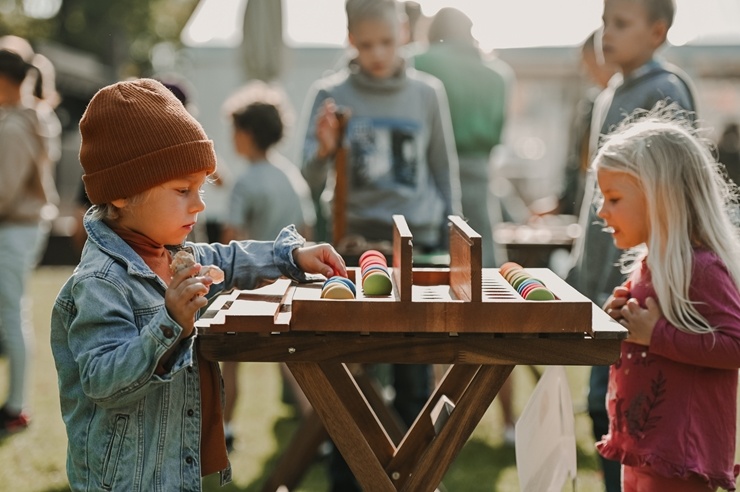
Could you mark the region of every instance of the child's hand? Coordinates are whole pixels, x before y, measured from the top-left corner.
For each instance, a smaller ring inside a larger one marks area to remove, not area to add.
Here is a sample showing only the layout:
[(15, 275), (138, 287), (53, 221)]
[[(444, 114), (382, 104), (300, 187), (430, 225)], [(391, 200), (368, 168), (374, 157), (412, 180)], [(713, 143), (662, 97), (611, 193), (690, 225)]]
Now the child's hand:
[(328, 278), (335, 275), (347, 277), (346, 266), (344, 260), (331, 245), (323, 243), (306, 247), (296, 248), (293, 252), (294, 261), (299, 268), (307, 273), (318, 273), (323, 275)]
[(604, 309), (612, 318), (618, 321), (622, 319), (621, 309), (628, 301), (631, 295), (629, 289), (624, 286), (619, 286), (614, 289), (612, 294), (605, 304)]
[(649, 346), (654, 328), (659, 319), (663, 316), (662, 311), (656, 301), (649, 296), (646, 300), (646, 309), (641, 308), (636, 299), (631, 299), (620, 309), (622, 317), (620, 323), (627, 328), (629, 335), (627, 339), (628, 341), (642, 345)]
[(194, 319), (196, 312), (207, 304), (207, 300), (205, 296), (208, 292), (213, 280), (208, 277), (196, 277), (201, 267), (198, 263), (188, 268), (184, 268), (172, 276), (172, 280), (165, 293), (165, 306), (170, 316), (184, 329), (181, 338), (186, 338), (192, 334), (194, 327)]
[(336, 114), (337, 110), (335, 102), (331, 99), (326, 99), (319, 111), (316, 117), (316, 137), (319, 145), (317, 153), (317, 157), (322, 159), (332, 155), (336, 152), (340, 142), (340, 125)]

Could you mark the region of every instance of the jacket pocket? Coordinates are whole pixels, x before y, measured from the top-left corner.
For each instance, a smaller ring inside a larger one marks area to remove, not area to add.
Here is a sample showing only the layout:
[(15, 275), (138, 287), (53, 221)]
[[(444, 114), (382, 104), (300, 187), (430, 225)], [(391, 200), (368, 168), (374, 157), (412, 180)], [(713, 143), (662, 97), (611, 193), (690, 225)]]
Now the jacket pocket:
[(112, 489), (122, 451), (127, 426), (129, 417), (125, 415), (118, 414), (115, 419), (113, 433), (108, 445), (103, 463), (102, 476), (102, 484), (103, 489), (108, 490)]

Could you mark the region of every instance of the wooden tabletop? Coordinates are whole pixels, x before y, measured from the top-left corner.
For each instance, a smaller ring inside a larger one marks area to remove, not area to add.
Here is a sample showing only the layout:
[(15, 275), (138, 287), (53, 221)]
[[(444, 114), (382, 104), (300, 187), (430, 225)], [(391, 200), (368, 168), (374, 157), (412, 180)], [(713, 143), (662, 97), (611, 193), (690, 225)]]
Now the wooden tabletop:
[[(552, 301), (530, 301), (522, 299), (497, 270), (480, 268), (480, 236), (458, 217), (451, 217), (449, 269), (413, 269), (412, 253), (413, 239), (403, 217), (395, 216), (393, 263), (390, 270), (393, 288), (389, 296), (364, 296), (359, 285), (356, 299), (320, 299), (321, 284), (300, 284), (284, 279), (262, 289), (234, 291), (220, 296), (197, 322), (199, 344), (206, 358), (219, 361), (285, 362), (363, 488), (375, 491), (433, 491), (493, 400), (515, 365), (611, 365), (617, 358), (627, 330), (547, 269), (526, 269), (556, 295)], [(450, 366), (419, 416), (400, 442), (395, 441), (362, 392), (347, 364), (400, 363), (446, 364)], [(361, 278), (355, 269), (350, 269), (350, 278)]]

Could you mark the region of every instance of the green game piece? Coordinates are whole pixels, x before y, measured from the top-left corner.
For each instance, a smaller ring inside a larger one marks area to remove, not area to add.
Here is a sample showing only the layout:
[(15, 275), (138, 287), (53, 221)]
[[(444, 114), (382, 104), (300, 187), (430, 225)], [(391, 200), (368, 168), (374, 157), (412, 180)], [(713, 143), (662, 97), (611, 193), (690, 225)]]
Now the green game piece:
[(535, 288), (530, 291), (527, 295), (525, 299), (528, 300), (540, 301), (547, 300), (554, 300), (555, 298), (553, 293), (549, 289), (542, 287), (538, 287), (540, 288)]
[(366, 295), (390, 295), (392, 288), (391, 278), (385, 273), (381, 271), (368, 274), (363, 283), (363, 290)]

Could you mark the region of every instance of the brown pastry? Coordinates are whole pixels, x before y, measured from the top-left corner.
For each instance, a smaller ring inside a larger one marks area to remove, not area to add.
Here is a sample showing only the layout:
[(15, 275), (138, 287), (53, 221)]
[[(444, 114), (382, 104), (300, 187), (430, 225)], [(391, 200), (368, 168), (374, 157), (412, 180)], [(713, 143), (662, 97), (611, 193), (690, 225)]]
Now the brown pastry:
[[(174, 256), (170, 266), (170, 270), (173, 275), (182, 270), (193, 266), (196, 262), (193, 255), (187, 251), (183, 250), (179, 250)], [(224, 272), (218, 267), (214, 265), (201, 266), (198, 276), (207, 276), (211, 278), (214, 284), (222, 283), (224, 279)]]

